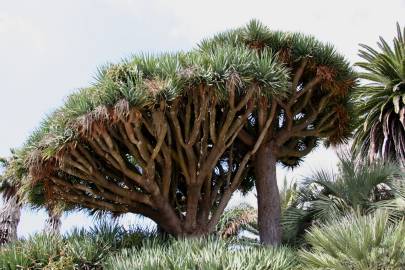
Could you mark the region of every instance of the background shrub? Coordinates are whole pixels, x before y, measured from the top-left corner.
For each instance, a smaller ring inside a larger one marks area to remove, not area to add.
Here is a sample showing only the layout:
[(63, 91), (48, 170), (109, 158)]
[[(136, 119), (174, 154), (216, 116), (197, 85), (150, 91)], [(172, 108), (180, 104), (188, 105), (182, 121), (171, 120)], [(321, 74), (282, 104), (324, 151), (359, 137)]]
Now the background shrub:
[(350, 269), (373, 270), (377, 269), (382, 270), (392, 270), (405, 269), (405, 228), (404, 221), (395, 224), (390, 221), (388, 213), (380, 211), (372, 215), (364, 216), (350, 216), (332, 221), (318, 227), (314, 227), (310, 232), (307, 232), (306, 239), (313, 249), (307, 251), (301, 251), (300, 256), (301, 260), (307, 269), (328, 269), (345, 270)]
[(156, 269), (199, 269), (203, 270), (207, 269), (257, 269), (282, 270), (297, 269), (298, 263), (296, 259), (295, 252), (285, 247), (273, 248), (263, 248), (245, 247), (218, 239), (198, 240), (186, 240), (172, 241), (164, 244), (158, 241), (147, 241), (141, 250), (127, 249), (106, 259), (104, 266), (107, 270), (140, 269), (149, 270)]

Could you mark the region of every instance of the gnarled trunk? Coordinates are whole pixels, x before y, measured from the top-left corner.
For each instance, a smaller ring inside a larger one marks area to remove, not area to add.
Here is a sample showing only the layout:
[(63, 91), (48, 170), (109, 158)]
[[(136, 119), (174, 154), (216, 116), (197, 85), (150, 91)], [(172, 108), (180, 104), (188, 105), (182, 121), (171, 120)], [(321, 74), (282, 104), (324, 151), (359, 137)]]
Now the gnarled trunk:
[(4, 200), (4, 204), (3, 208), (0, 212), (0, 245), (11, 242), (17, 240), (17, 228), (20, 220), (21, 212), (21, 205), (19, 201), (18, 196), (10, 196)]
[(255, 163), (255, 169), (258, 205), (258, 220), (260, 240), (264, 245), (277, 245), (281, 243), (281, 239), (282, 233), (280, 221), (281, 217), (281, 211), (279, 189), (278, 191), (276, 172), (276, 164), (277, 160), (272, 151), (271, 143), (266, 143), (260, 147), (257, 153)]

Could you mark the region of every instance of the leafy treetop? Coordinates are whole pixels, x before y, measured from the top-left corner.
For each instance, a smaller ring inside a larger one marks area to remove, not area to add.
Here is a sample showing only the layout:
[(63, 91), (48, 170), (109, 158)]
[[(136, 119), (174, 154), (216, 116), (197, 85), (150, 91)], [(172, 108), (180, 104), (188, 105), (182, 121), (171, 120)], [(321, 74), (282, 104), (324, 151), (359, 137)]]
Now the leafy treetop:
[(288, 166), (293, 166), (323, 138), (333, 143), (344, 141), (350, 133), (350, 94), (355, 78), (347, 61), (333, 50), (332, 46), (300, 34), (272, 32), (255, 20), (245, 27), (224, 33), (202, 42), (198, 48), (187, 53), (165, 54), (158, 56), (140, 55), (116, 64), (110, 64), (100, 69), (93, 85), (69, 96), (64, 105), (47, 117), (17, 153), (12, 167), (21, 180), (20, 188), (28, 199), (38, 203), (63, 201), (70, 207), (112, 212), (117, 214), (131, 212), (142, 214), (155, 220), (164, 230), (175, 235), (208, 233), (213, 230), (233, 192), (238, 188), (249, 188), (252, 184), (252, 161), (256, 152), (264, 141), (276, 139), (278, 159)]

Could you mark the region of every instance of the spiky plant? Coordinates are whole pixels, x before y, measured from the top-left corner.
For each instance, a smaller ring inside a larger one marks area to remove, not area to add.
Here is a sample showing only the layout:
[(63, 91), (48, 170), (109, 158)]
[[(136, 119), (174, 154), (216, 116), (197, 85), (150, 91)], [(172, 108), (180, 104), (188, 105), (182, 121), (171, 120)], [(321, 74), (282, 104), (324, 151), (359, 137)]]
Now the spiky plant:
[(354, 158), (346, 153), (339, 154), (339, 170), (337, 173), (331, 172), (321, 169), (316, 171), (304, 180), (299, 189), (298, 197), (294, 204), (285, 212), (283, 217), (284, 223), (284, 229), (290, 237), (290, 241), (299, 241), (307, 229), (316, 224), (321, 224), (333, 219), (355, 213), (361, 215), (365, 215), (380, 210), (386, 210), (390, 215), (393, 220), (401, 220), (404, 216), (404, 187), (402, 183), (405, 176), (400, 167), (392, 163), (376, 162), (372, 163), (364, 162), (356, 162)]
[(258, 269), (281, 270), (298, 269), (298, 263), (294, 251), (284, 247), (274, 248), (248, 248), (232, 249), (231, 245), (223, 240), (213, 239), (194, 240), (184, 240), (173, 242), (163, 245), (160, 243), (152, 242), (146, 243), (144, 247), (140, 250), (125, 250), (108, 258), (104, 265), (106, 270), (112, 269), (116, 270), (131, 269), (141, 269), (145, 270), (160, 269), (202, 269), (211, 270), (222, 269), (249, 270)]
[(145, 239), (156, 239), (155, 235), (151, 232), (140, 229), (126, 230), (121, 226), (114, 222), (107, 222), (103, 221), (88, 229), (75, 229), (66, 235), (62, 236), (61, 235), (40, 233), (5, 245), (0, 249), (0, 269), (5, 270), (30, 269), (64, 270), (69, 269), (101, 269), (102, 261), (114, 253), (126, 248), (139, 248)]
[(268, 215), (261, 224), (266, 227), (263, 242), (277, 244), (279, 236), (279, 200), (277, 186), (274, 186), (276, 161), (293, 166), (323, 138), (333, 143), (344, 141), (350, 131), (350, 103), (348, 97), (354, 83), (354, 76), (347, 61), (330, 46), (304, 35), (271, 31), (254, 20), (244, 27), (215, 37), (191, 52), (169, 55), (137, 57), (102, 69), (94, 85), (70, 96), (65, 104), (44, 121), (40, 129), (32, 135), (21, 151), (21, 160), (27, 176), (22, 185), (28, 193), (35, 189), (41, 191), (47, 201), (63, 200), (71, 207), (109, 211), (117, 214), (131, 212), (144, 215), (156, 221), (165, 231), (174, 235), (200, 235), (215, 231), (216, 225), (235, 189), (248, 190), (256, 177), (259, 197), (259, 210)]
[(101, 71), (95, 85), (70, 96), (64, 106), (47, 118), (40, 129), (34, 133), (20, 152), (20, 159), (27, 176), (22, 179), (22, 189), (28, 198), (36, 198), (37, 192), (50, 204), (64, 201), (68, 207), (107, 211), (117, 214), (130, 212), (144, 215), (155, 221), (167, 232), (174, 235), (198, 235), (212, 232), (232, 194), (241, 185), (248, 170), (248, 163), (260, 144), (260, 140), (253, 146), (239, 150), (233, 143), (261, 96), (282, 95), (286, 88), (288, 75), (285, 68), (278, 64), (270, 51), (260, 55), (242, 47), (236, 49), (224, 46), (209, 52), (193, 52), (185, 54), (163, 55), (158, 57), (140, 56), (119, 64), (108, 66)]
[[(248, 146), (254, 144), (261, 135), (263, 129), (268, 129), (258, 150), (253, 164), (254, 174), (258, 197), (258, 215), (261, 241), (265, 244), (278, 244), (281, 240), (281, 229), (280, 222), (281, 208), (276, 176), (276, 163), (279, 162), (290, 167), (296, 167), (305, 156), (317, 146), (322, 139), (327, 144), (337, 144), (346, 141), (351, 130), (351, 107), (350, 94), (356, 81), (356, 77), (346, 59), (337, 53), (332, 45), (321, 43), (313, 37), (303, 35), (299, 33), (277, 32), (271, 31), (258, 21), (253, 20), (245, 27), (219, 34), (212, 39), (206, 40), (200, 44), (201, 51), (211, 51), (218, 46), (238, 46), (242, 44), (261, 55), (270, 50), (278, 55), (278, 60), (290, 70), (289, 85), (285, 94), (272, 99), (264, 97), (260, 98), (259, 105), (252, 113), (249, 121), (240, 132), (238, 136), (241, 143)], [(261, 68), (266, 69), (265, 63)]]
[(381, 158), (385, 160), (395, 160), (405, 166), (405, 27), (403, 30), (397, 23), (397, 35), (393, 40), (393, 44), (391, 47), (382, 37), (377, 44), (378, 48), (375, 49), (367, 45), (362, 44), (359, 54), (364, 61), (356, 64), (363, 70), (358, 74), (364, 81), (360, 86), (357, 95), (357, 109), (359, 116), (359, 121), (354, 140), (353, 146), (357, 153), (362, 157), (368, 156), (372, 160), (376, 158)]
[(374, 209), (373, 204), (380, 201), (389, 201), (395, 197), (395, 184), (398, 180), (405, 178), (400, 168), (394, 164), (390, 163), (377, 162), (373, 163), (356, 163), (352, 157), (345, 155), (340, 155), (339, 171), (337, 174), (323, 170), (316, 171), (311, 177), (306, 178), (300, 193), (300, 200), (307, 205), (307, 209), (311, 209), (316, 217), (323, 221), (335, 216), (344, 215), (353, 212), (357, 212), (365, 214)]
[(321, 226), (313, 228), (306, 236), (306, 241), (312, 246), (310, 250), (300, 252), (300, 257), (305, 269), (325, 269), (336, 270), (357, 269), (372, 270), (377, 269), (390, 270), (405, 269), (405, 224), (403, 221), (395, 225), (389, 221), (389, 214), (382, 212), (378, 212), (368, 216), (348, 216), (342, 219), (335, 219)]

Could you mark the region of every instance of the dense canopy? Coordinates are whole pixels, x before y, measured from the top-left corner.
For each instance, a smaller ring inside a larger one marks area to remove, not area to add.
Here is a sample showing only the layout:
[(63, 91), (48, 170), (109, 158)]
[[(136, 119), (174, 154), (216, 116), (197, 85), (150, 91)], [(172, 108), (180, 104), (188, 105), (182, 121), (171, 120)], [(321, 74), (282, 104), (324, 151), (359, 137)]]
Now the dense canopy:
[(255, 154), (264, 142), (273, 141), (277, 160), (288, 166), (294, 166), (324, 137), (328, 143), (338, 143), (345, 140), (350, 133), (350, 95), (354, 82), (354, 76), (347, 61), (330, 45), (326, 45), (311, 37), (293, 33), (272, 32), (255, 20), (247, 26), (220, 34), (201, 43), (198, 48), (186, 53), (136, 56), (121, 63), (108, 65), (100, 69), (94, 84), (69, 96), (63, 106), (47, 117), (17, 153), (15, 170), (22, 174), (21, 191), (27, 199), (44, 198), (46, 203), (64, 202), (68, 207), (107, 211), (117, 214), (131, 212), (141, 214), (154, 220), (166, 231), (175, 235), (208, 233), (213, 231), (233, 192), (239, 188), (248, 189), (252, 184)]
[[(236, 48), (243, 44), (247, 47), (261, 54), (269, 50), (277, 53), (278, 61), (288, 69), (290, 77), (289, 89), (287, 89), (287, 95), (277, 97), (277, 105), (276, 113), (278, 121), (273, 137), (278, 137), (278, 144), (285, 147), (280, 150), (279, 160), (287, 166), (296, 166), (299, 162), (316, 144), (320, 138), (325, 138), (327, 143), (337, 144), (346, 141), (350, 135), (353, 128), (351, 120), (352, 110), (352, 102), (349, 98), (355, 84), (356, 77), (347, 60), (341, 55), (337, 53), (331, 44), (324, 44), (313, 37), (304, 35), (300, 33), (293, 33), (277, 31), (272, 31), (258, 22), (254, 21), (245, 27), (218, 34), (214, 38), (202, 41), (199, 48), (204, 51), (209, 51), (219, 46), (232, 46)], [(254, 121), (247, 124), (244, 135), (251, 134), (254, 138), (256, 130), (250, 125), (255, 125)], [(290, 141), (292, 137), (301, 137), (299, 141)], [(297, 152), (290, 151), (289, 156), (287, 152), (292, 148)], [(296, 132), (301, 134), (291, 133), (291, 129)], [(310, 138), (316, 138), (315, 142)], [(267, 104), (268, 109), (272, 106)], [(255, 114), (256, 119), (260, 118)]]
[(294, 167), (323, 139), (327, 145), (345, 142), (352, 131), (352, 103), (351, 96), (356, 78), (348, 62), (336, 52), (332, 45), (322, 43), (312, 37), (303, 35), (298, 33), (274, 32), (257, 22), (253, 21), (245, 27), (220, 34), (209, 40), (203, 41), (199, 47), (203, 50), (209, 50), (218, 46), (232, 46), (237, 47), (243, 44), (260, 55), (269, 49), (277, 53), (279, 63), (283, 64), (289, 70), (290, 78), (287, 96), (278, 96), (272, 99), (261, 98), (257, 110), (253, 111), (251, 119), (240, 132), (238, 137), (245, 145), (252, 145), (259, 137), (264, 128), (269, 128), (257, 152), (254, 164), (254, 175), (258, 198), (258, 221), (261, 241), (266, 244), (277, 244), (281, 242), (281, 213), (279, 193), (276, 176), (276, 163), (280, 162), (289, 167)]

